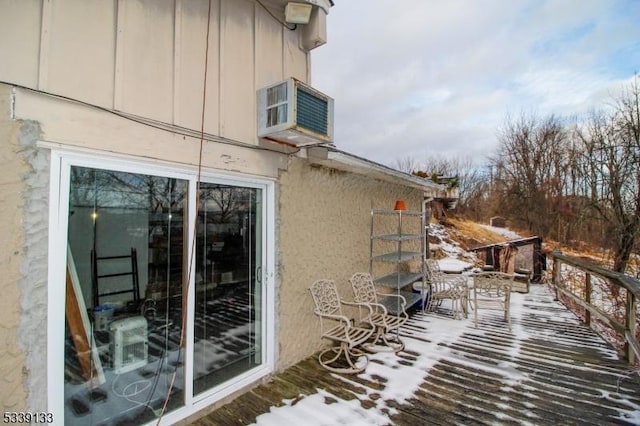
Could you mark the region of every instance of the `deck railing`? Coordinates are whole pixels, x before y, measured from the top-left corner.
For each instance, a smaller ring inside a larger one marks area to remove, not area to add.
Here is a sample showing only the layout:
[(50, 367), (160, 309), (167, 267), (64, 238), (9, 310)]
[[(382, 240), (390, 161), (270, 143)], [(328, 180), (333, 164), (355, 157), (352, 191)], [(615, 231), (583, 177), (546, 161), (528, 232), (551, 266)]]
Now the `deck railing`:
[(640, 281), (628, 275), (611, 271), (579, 258), (567, 256), (556, 250), (552, 253), (553, 261), (553, 281), (556, 291), (556, 297), (563, 302), (566, 297), (570, 302), (584, 309), (584, 322), (594, 329), (592, 318), (615, 331), (624, 341), (624, 355), (629, 363), (634, 364), (640, 357), (640, 346), (636, 333), (637, 313), (637, 305), (640, 294)]

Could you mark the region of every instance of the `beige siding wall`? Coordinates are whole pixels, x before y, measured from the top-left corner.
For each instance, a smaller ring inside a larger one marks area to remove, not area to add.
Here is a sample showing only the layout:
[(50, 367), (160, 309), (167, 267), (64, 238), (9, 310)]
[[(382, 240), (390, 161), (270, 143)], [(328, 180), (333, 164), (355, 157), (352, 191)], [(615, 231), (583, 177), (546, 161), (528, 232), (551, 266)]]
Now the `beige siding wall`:
[(21, 177), (27, 172), (27, 164), (19, 159), (20, 148), (18, 141), (20, 130), (20, 123), (10, 119), (10, 88), (0, 84), (0, 171), (0, 188), (0, 234), (3, 242), (0, 246), (0, 269), (2, 276), (0, 283), (0, 353), (0, 404), (4, 412), (11, 411), (23, 411), (26, 405), (26, 396), (23, 380), (25, 354), (18, 346), (17, 340), (19, 321), (20, 297), (19, 283), (22, 278), (21, 267), (24, 237), (22, 231), (23, 198), (21, 193), (27, 188)]
[(308, 289), (312, 282), (321, 278), (335, 279), (341, 295), (347, 299), (353, 299), (348, 280), (354, 272), (367, 272), (369, 268), (371, 209), (372, 202), (375, 208), (393, 209), (396, 198), (404, 198), (409, 209), (420, 210), (423, 192), (374, 180), (353, 174), (308, 166), (303, 160), (293, 159), (287, 172), (283, 172), (280, 181), (279, 217), (280, 285), (278, 292), (279, 369), (284, 368), (310, 355), (327, 343), (320, 340), (318, 319), (313, 315), (313, 303)]
[[(0, 58), (0, 80), (63, 95), (108, 108), (200, 130), (207, 22), (208, 0), (0, 0)], [(212, 0), (207, 72), (206, 132), (249, 143), (257, 143), (255, 119), (255, 93), (260, 87), (292, 76), (304, 81), (308, 80), (308, 52), (300, 47), (302, 30), (291, 31), (286, 29), (253, 0)], [(269, 6), (277, 13), (276, 6)]]
[[(249, 140), (256, 137), (254, 107), (255, 103), (255, 89), (252, 84), (255, 78), (237, 78), (242, 74), (254, 69), (254, 49), (253, 42), (255, 35), (253, 30), (254, 24), (253, 10), (256, 2), (240, 2), (234, 3), (222, 2), (221, 13), (229, 18), (221, 20), (221, 44), (220, 61), (226, 65), (221, 69), (220, 82), (220, 102), (223, 107), (220, 111), (221, 128), (220, 132), (222, 136), (232, 139), (241, 140)], [(233, 117), (244, 117), (244, 122), (242, 126), (235, 125)], [(231, 9), (240, 11), (234, 16)]]
[(41, 34), (42, 0), (0, 0), (0, 59), (0, 79), (31, 87), (37, 87), (38, 81), (40, 42)]
[(39, 60), (39, 89), (61, 94), (105, 106), (111, 106), (113, 101), (113, 84), (104, 84), (107, 80), (113, 82), (113, 72), (115, 64), (115, 39), (113, 29), (116, 17), (116, 0), (106, 0), (102, 2), (83, 1), (43, 2), (42, 27), (38, 33), (42, 35), (39, 55), (34, 58)]
[[(198, 137), (189, 137), (172, 133), (139, 123), (113, 114), (76, 104), (44, 96), (22, 89), (16, 89), (15, 113), (18, 118), (30, 119), (39, 123), (42, 129), (42, 139), (51, 142), (62, 143), (65, 147), (81, 149), (86, 148), (112, 155), (125, 155), (158, 160), (169, 163), (198, 166), (200, 143)], [(277, 153), (205, 141), (202, 153), (202, 164), (205, 169), (216, 170), (224, 170), (273, 178), (277, 177), (278, 169), (286, 166), (286, 157)]]
[(172, 122), (174, 61), (174, 0), (137, 0), (133, 1), (119, 2), (117, 20), (111, 22), (112, 33), (116, 33), (113, 23), (117, 23), (116, 46), (115, 91), (116, 95), (113, 106), (117, 109), (167, 122)]
[[(174, 111), (175, 123), (181, 126), (199, 129), (201, 124), (202, 94), (204, 85), (205, 53), (207, 45), (207, 19), (208, 3), (201, 1), (178, 2), (176, 26), (176, 57), (175, 74)], [(206, 97), (209, 101), (206, 104), (205, 128), (211, 133), (219, 134), (219, 118), (220, 112), (219, 98), (220, 94), (219, 81), (219, 74), (220, 60), (219, 56), (220, 38), (220, 30), (209, 31)], [(220, 27), (219, 0), (212, 0), (211, 28), (216, 29)], [(200, 99), (196, 99), (196, 94), (200, 94)]]

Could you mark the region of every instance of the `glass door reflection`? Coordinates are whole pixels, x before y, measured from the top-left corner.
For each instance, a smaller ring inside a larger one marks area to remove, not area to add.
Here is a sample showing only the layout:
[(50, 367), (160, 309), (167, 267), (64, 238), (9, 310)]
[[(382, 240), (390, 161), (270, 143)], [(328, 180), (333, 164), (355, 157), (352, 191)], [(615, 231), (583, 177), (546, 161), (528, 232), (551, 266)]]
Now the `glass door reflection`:
[(115, 425), (142, 424), (157, 419), (164, 407), (169, 411), (184, 405), (184, 353), (181, 339), (186, 270), (185, 239), (188, 181), (173, 178), (72, 166), (71, 170), (68, 215), (68, 242), (65, 311), (64, 373), (65, 425)]
[(259, 365), (262, 361), (259, 305), (261, 301), (260, 275), (262, 234), (261, 223), (261, 202), (262, 193), (260, 189), (205, 183), (200, 184), (196, 243), (195, 312), (194, 335), (194, 394), (201, 393)]

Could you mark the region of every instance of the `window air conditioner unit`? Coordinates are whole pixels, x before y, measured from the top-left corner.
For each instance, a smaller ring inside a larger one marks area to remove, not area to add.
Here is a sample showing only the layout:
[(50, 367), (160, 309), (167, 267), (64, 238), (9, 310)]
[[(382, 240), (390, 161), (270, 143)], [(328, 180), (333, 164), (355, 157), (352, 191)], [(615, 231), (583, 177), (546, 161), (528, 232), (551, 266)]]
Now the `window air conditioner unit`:
[(119, 374), (134, 370), (147, 365), (148, 349), (147, 320), (141, 316), (137, 316), (114, 321), (110, 323), (109, 328), (112, 336), (112, 352), (113, 368), (115, 373)]
[(333, 118), (334, 102), (332, 98), (293, 78), (262, 88), (257, 93), (258, 136), (299, 146), (322, 143), (333, 143)]

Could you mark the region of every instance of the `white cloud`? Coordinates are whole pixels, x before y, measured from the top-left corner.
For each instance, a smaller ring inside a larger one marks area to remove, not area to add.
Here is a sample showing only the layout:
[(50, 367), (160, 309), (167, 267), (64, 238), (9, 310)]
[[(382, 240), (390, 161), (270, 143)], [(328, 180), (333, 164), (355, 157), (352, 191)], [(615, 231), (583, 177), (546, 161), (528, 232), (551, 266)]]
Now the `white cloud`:
[(396, 159), (412, 156), (419, 161), (435, 154), (450, 156), (476, 155), (480, 160), (496, 146), (496, 133), (508, 112), (533, 111), (542, 114), (576, 115), (603, 106), (640, 67), (640, 27), (636, 22), (640, 14), (640, 2), (633, 0), (523, 0), (515, 2), (498, 0), (446, 1), (403, 0), (399, 2), (376, 0), (337, 0), (328, 17), (328, 44), (312, 52), (313, 85), (336, 99), (336, 145), (340, 148), (392, 166)]

